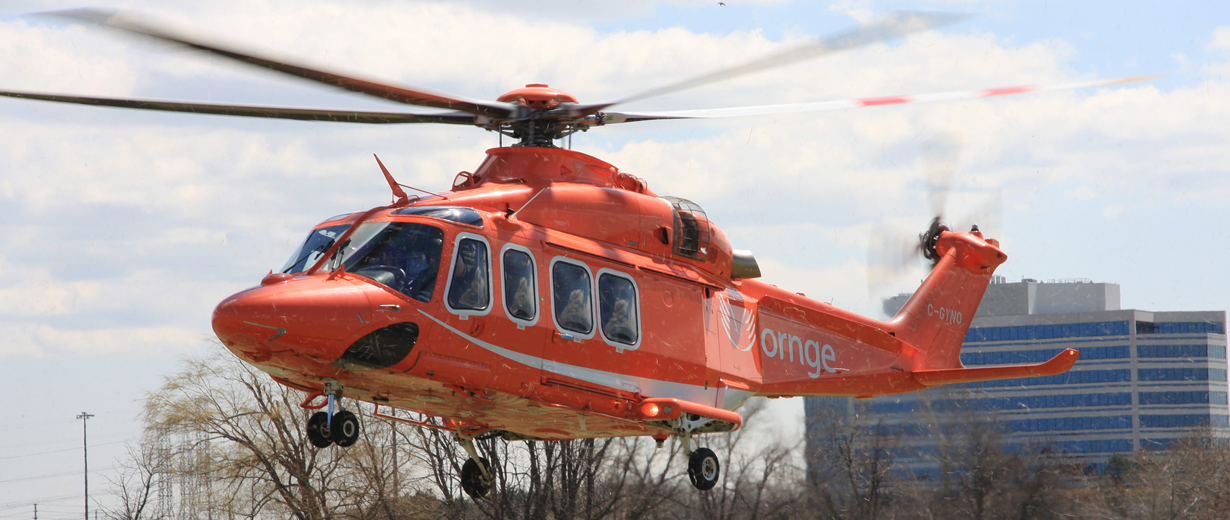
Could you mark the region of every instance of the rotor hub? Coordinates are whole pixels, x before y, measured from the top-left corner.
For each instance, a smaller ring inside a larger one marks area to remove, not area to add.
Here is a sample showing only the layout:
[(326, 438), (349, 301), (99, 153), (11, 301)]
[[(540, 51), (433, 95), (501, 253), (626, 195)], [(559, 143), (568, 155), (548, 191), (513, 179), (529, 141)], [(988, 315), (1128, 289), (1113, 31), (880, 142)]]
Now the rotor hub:
[(550, 87), (546, 84), (539, 84), (528, 84), (523, 88), (515, 89), (500, 96), (497, 101), (512, 103), (525, 106), (537, 110), (543, 110), (557, 106), (563, 102), (579, 103), (576, 97), (564, 91)]
[(950, 231), (949, 227), (941, 221), (941, 217), (938, 216), (933, 218), (927, 230), (919, 235), (919, 249), (921, 250), (922, 256), (933, 264), (938, 263), (941, 258), (937, 250), (937, 243), (940, 236), (943, 232)]

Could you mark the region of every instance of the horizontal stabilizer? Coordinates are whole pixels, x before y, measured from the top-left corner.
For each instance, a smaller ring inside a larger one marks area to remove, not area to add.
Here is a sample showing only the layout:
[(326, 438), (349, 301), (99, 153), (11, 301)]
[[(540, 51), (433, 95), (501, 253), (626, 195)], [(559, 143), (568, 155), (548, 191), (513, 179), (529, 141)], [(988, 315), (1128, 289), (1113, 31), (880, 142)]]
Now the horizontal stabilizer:
[(913, 371), (913, 378), (920, 384), (927, 387), (934, 387), (948, 384), (965, 383), (1030, 377), (1048, 376), (1062, 374), (1071, 369), (1079, 357), (1079, 352), (1073, 349), (1066, 349), (1046, 362), (1028, 365), (926, 370)]

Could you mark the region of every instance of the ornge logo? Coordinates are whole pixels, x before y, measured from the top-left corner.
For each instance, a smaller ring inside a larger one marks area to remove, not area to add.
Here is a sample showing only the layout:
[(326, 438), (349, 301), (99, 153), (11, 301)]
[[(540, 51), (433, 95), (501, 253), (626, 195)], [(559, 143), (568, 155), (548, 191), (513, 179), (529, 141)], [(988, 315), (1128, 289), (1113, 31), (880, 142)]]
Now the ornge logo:
[(804, 366), (811, 366), (814, 370), (807, 375), (814, 379), (819, 377), (822, 370), (829, 373), (836, 373), (836, 368), (830, 366), (828, 362), (836, 360), (834, 348), (828, 344), (822, 344), (813, 340), (804, 341), (799, 337), (785, 332), (777, 333), (770, 329), (764, 328), (760, 336), (762, 350), (766, 357), (786, 360), (789, 356), (789, 362), (795, 362), (797, 351), (799, 363)]

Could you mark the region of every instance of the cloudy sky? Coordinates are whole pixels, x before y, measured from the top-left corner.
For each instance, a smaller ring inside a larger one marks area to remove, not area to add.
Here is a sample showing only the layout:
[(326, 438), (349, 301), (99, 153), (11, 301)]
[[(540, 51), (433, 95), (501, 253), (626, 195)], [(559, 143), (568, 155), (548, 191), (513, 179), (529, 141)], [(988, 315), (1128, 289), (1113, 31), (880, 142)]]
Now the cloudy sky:
[[(1010, 259), (999, 271), (1010, 280), (1083, 278), (1122, 284), (1123, 307), (1150, 310), (1225, 310), (1230, 299), (1230, 275), (1226, 270), (1230, 148), (1230, 24), (1225, 3), (960, 1), (936, 2), (647, 1), (585, 2), (570, 0), (444, 2), (284, 0), (130, 0), (101, 5), (139, 11), (218, 40), (318, 66), (490, 100), (525, 83), (546, 82), (589, 102), (603, 101), (760, 56), (906, 8), (974, 13), (956, 25), (813, 62), (630, 105), (626, 110), (668, 110), (802, 102), (1165, 73), (1161, 79), (1112, 87), (984, 100), (716, 121), (650, 122), (603, 128), (574, 138), (573, 146), (645, 179), (658, 194), (682, 196), (701, 204), (738, 247), (755, 251), (767, 281), (864, 314), (879, 313), (867, 281), (868, 235), (877, 224), (922, 231), (929, 218), (921, 145), (935, 135), (960, 135), (964, 145), (948, 213), (958, 220), (1001, 198), (1002, 213), (983, 228), (1001, 239)], [(377, 152), (401, 182), (430, 190), (444, 190), (458, 171), (475, 169), (497, 137), (475, 128), (441, 126), (378, 127), (137, 112), (0, 99), (0, 378), (9, 398), (0, 451), (0, 519), (25, 518), (38, 500), (41, 518), (67, 518), (81, 511), (81, 411), (90, 411), (91, 477), (97, 492), (135, 428), (138, 400), (176, 369), (182, 356), (212, 349), (209, 317), (214, 304), (280, 266), (312, 225), (328, 216), (387, 203), (389, 193), (370, 154)], [(381, 110), (402, 108), (81, 25), (24, 15), (81, 5), (59, 1), (9, 0), (0, 9), (0, 90)], [(921, 270), (878, 284), (880, 294), (914, 289)]]

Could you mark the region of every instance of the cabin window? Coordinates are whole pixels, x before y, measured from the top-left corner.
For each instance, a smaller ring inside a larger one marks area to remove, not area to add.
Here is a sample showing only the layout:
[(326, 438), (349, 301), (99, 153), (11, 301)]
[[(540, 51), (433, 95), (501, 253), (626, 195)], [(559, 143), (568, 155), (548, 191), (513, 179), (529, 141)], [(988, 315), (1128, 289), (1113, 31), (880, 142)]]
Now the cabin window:
[(588, 269), (582, 264), (558, 258), (553, 261), (551, 274), (552, 278), (555, 323), (560, 329), (591, 337), (593, 332), (593, 314), (591, 301), (592, 281)]
[[(397, 222), (363, 223), (338, 250), (347, 272), (368, 278), (419, 301), (429, 302), (434, 294), (444, 235), (442, 230), (431, 225)], [(334, 267), (327, 266), (330, 270), (335, 268), (336, 257), (331, 263)]]
[(489, 250), (486, 242), (475, 235), (467, 233), (460, 233), (457, 238), (453, 264), (450, 270), (447, 300), (449, 310), (461, 314), (483, 314), (490, 309), (491, 296)]
[(510, 244), (505, 246), (501, 261), (503, 272), (502, 281), (505, 307), (508, 314), (511, 319), (521, 325), (532, 325), (537, 316), (537, 302), (535, 272), (535, 265), (531, 254), (519, 247)]
[(632, 279), (621, 273), (602, 269), (598, 273), (599, 321), (600, 329), (607, 342), (619, 348), (636, 347), (639, 340), (639, 324), (637, 291)]

